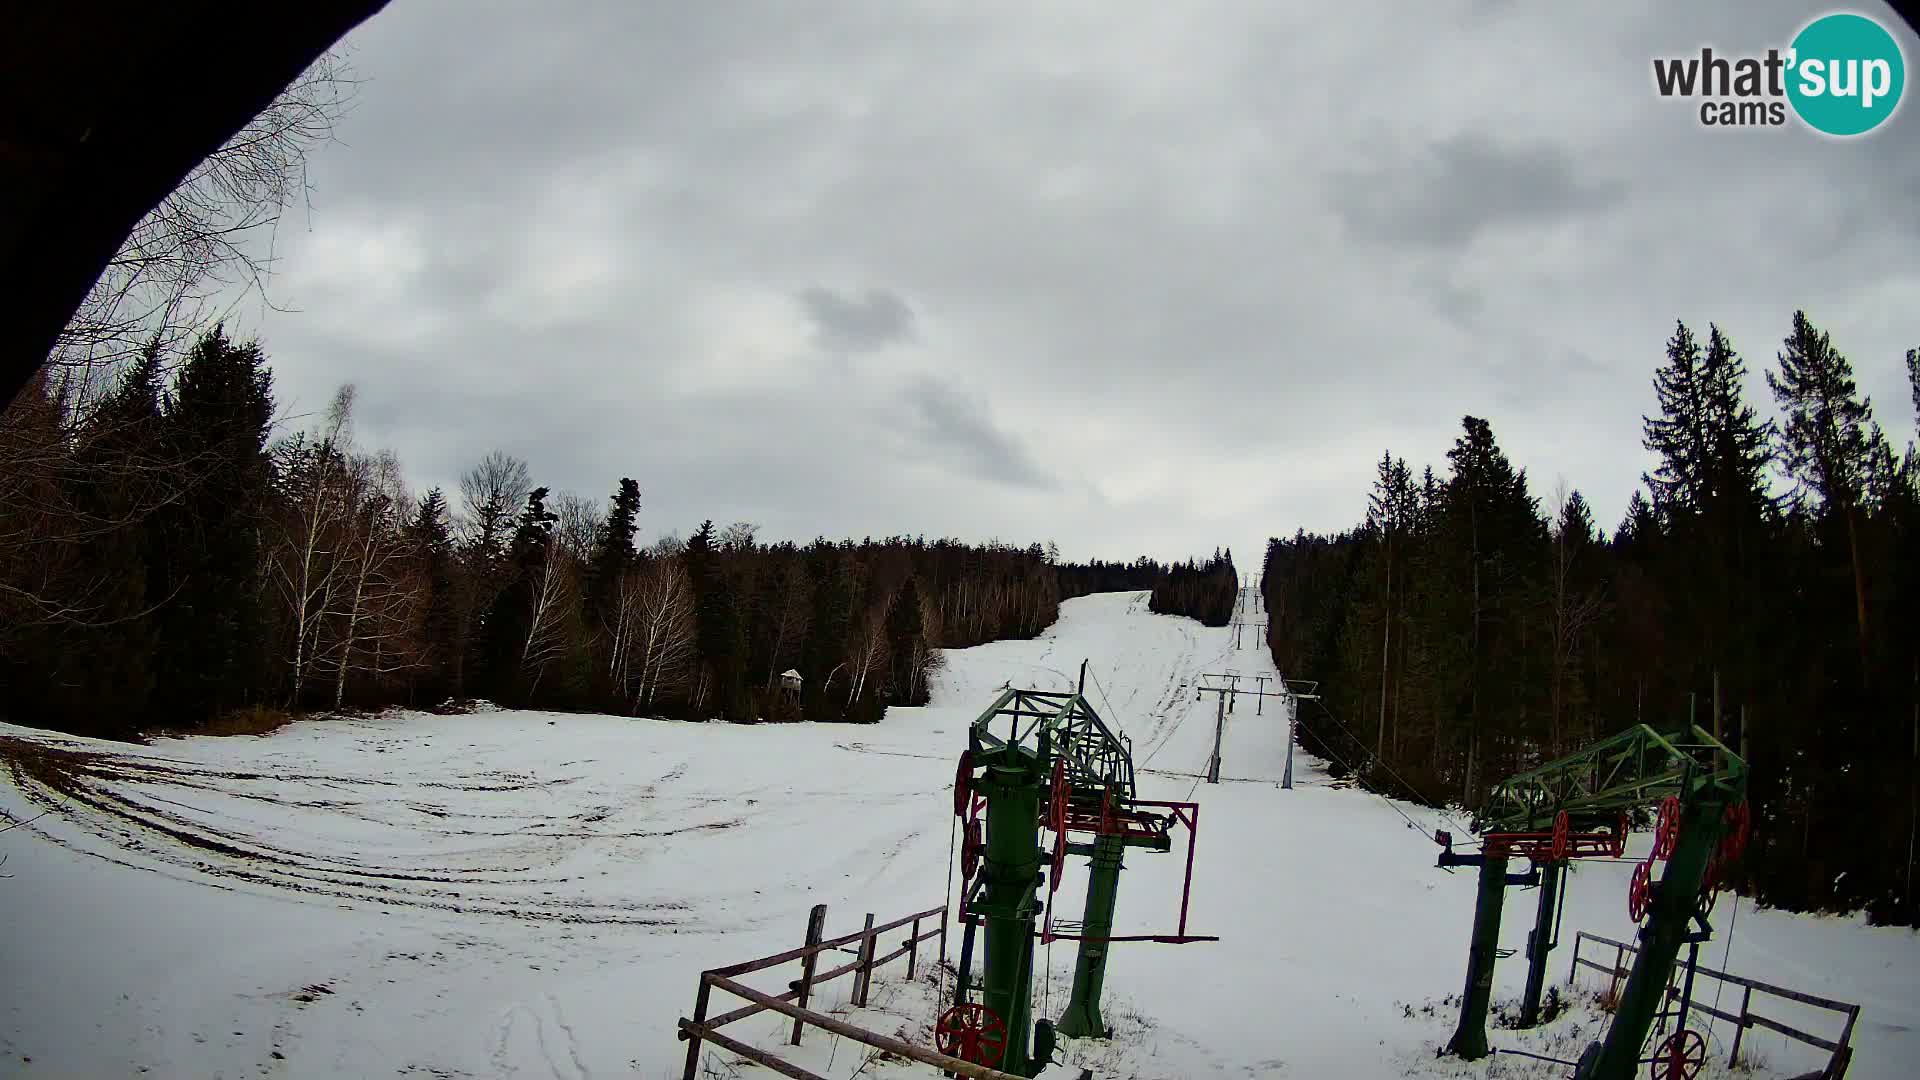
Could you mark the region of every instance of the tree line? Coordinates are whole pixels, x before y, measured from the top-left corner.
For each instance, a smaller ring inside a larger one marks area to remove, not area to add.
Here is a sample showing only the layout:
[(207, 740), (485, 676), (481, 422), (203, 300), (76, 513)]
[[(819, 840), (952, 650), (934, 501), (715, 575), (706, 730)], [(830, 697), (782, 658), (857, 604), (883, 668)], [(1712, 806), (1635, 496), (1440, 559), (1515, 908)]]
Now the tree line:
[[(1363, 522), (1346, 532), (1271, 540), (1264, 563), (1270, 646), (1282, 672), (1320, 680), (1327, 707), (1302, 706), (1303, 739), (1376, 789), (1436, 804), (1477, 805), (1497, 780), (1641, 721), (1664, 731), (1692, 720), (1749, 761), (1756, 836), (1740, 884), (1760, 901), (1795, 909), (1868, 910), (1878, 919), (1920, 923), (1920, 898), (1914, 894), (1914, 840), (1920, 812), (1920, 451), (1895, 452), (1831, 337), (1797, 312), (1766, 379), (1780, 419), (1764, 419), (1746, 396), (1747, 366), (1727, 334), (1710, 325), (1705, 340), (1679, 323), (1653, 378), (1660, 413), (1643, 418), (1642, 443), (1659, 460), (1609, 537), (1577, 490), (1553, 493), (1546, 505), (1500, 447), (1487, 420), (1466, 416), (1442, 476), (1383, 454)], [(1920, 349), (1904, 358), (1920, 417)]]
[(1239, 582), (1229, 549), (1224, 553), (1217, 548), (1212, 557), (1203, 563), (1192, 559), (1171, 566), (1153, 583), (1149, 609), (1155, 613), (1188, 616), (1210, 627), (1228, 626), (1238, 600)]
[(240, 711), (277, 713), (484, 698), (505, 704), (671, 717), (877, 721), (889, 704), (924, 704), (940, 649), (1037, 635), (1055, 620), (1060, 599), (1103, 589), (1151, 587), (1166, 571), (1156, 562), (1062, 564), (1056, 547), (909, 538), (761, 543), (754, 525), (701, 523), (688, 535), (639, 546), (640, 484), (624, 477), (604, 503), (537, 485), (526, 462), (495, 451), (464, 473), (455, 492), (410, 493), (398, 460), (355, 443), (351, 387), (309, 429), (276, 436), (271, 372), (260, 348), (213, 330), (173, 360), (158, 339), (99, 398), (87, 401), (51, 366), (0, 417), (0, 706), (12, 720), (91, 734), (124, 735), (156, 724), (191, 729)]

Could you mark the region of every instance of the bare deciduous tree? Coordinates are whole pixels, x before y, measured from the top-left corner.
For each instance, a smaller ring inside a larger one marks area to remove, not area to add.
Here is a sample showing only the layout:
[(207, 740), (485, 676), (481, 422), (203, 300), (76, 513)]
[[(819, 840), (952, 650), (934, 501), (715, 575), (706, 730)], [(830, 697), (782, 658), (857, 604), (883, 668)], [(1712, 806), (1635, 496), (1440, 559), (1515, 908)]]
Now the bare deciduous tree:
[(531, 474), (525, 461), (497, 449), (488, 453), (479, 463), (462, 475), (460, 482), (462, 512), (459, 524), (461, 539), (466, 545), (492, 557), (496, 553), (503, 554), (512, 532), (512, 522), (533, 488)]
[(341, 563), (342, 532), (352, 511), (348, 457), (352, 454), (350, 424), (355, 389), (347, 384), (338, 390), (320, 432), (310, 440), (304, 432), (282, 441), (273, 448), (276, 482), (282, 505), (277, 537), (269, 553), (267, 575), (280, 595), (293, 633), (289, 704), (298, 706), (322, 621), (334, 604), (333, 592)]
[(425, 587), (415, 570), (412, 546), (405, 533), (405, 508), (411, 504), (396, 458), (388, 451), (375, 457), (354, 459), (350, 492), (350, 521), (342, 551), (343, 572), (338, 604), (331, 612), (340, 626), (333, 705), (337, 711), (343, 705), (350, 672), (357, 671), (375, 679), (406, 669), (419, 661), (415, 629)]
[(681, 557), (652, 557), (636, 572), (637, 590), (633, 638), (638, 664), (638, 682), (631, 690), (635, 712), (651, 704), (662, 686), (683, 676), (694, 657), (696, 640), (695, 599), (691, 578)]
[(885, 670), (888, 662), (887, 619), (894, 597), (890, 594), (884, 601), (870, 608), (855, 640), (850, 663), (852, 674), (848, 699), (849, 705), (858, 700), (865, 691), (870, 674), (876, 670)]
[(216, 304), (259, 293), (273, 261), (273, 235), (284, 211), (309, 195), (306, 167), (310, 153), (333, 138), (334, 126), (347, 112), (356, 86), (338, 53), (323, 56), (242, 130), (188, 174), (184, 181), (134, 228), (59, 337), (48, 360), (82, 406), (94, 400), (108, 375), (152, 341), (169, 348), (211, 321)]
[(719, 547), (723, 552), (734, 553), (750, 551), (754, 548), (759, 525), (753, 523), (741, 521), (729, 525), (721, 534)]
[(569, 492), (562, 492), (551, 501), (551, 507), (556, 516), (556, 536), (574, 560), (583, 564), (589, 560), (605, 526), (607, 512), (603, 503)]
[(531, 600), (527, 638), (521, 649), (520, 662), (522, 671), (529, 676), (529, 695), (536, 689), (549, 664), (567, 654), (572, 644), (570, 632), (577, 622), (579, 594), (576, 581), (576, 563), (561, 536), (553, 535), (545, 539), (542, 556), (529, 581)]

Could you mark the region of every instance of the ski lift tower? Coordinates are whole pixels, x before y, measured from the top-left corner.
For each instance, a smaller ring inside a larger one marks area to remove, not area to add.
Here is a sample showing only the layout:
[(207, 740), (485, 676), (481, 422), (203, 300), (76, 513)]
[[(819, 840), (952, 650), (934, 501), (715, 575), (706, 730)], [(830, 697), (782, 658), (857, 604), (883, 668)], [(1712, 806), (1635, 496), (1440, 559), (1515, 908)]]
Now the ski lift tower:
[[(1185, 932), (1199, 805), (1138, 799), (1130, 741), (1114, 734), (1081, 694), (1006, 688), (974, 723), (957, 769), (953, 808), (964, 824), (960, 850), (962, 939), (954, 1001), (935, 1028), (942, 1051), (1008, 1072), (1032, 1077), (1051, 1060), (1055, 1033), (1077, 1037), (1107, 1037), (1099, 1006), (1109, 945), (1124, 941), (1186, 942), (1219, 940)], [(1172, 832), (1183, 824), (1189, 831), (1180, 917), (1173, 933), (1117, 936), (1111, 932), (1123, 855), (1127, 847), (1163, 852), (1172, 850)], [(1072, 994), (1058, 1024), (1033, 1017), (1032, 988), (1034, 941), (1079, 940)], [(1050, 906), (1070, 854), (1090, 857), (1091, 875), (1083, 918), (1076, 923), (1056, 918)], [(979, 981), (973, 979), (976, 934), (985, 929)], [(1039, 845), (1041, 830), (1054, 833), (1050, 849)]]
[[(1665, 734), (1643, 724), (1497, 784), (1473, 823), (1482, 840), (1479, 853), (1455, 853), (1450, 834), (1435, 834), (1444, 849), (1437, 865), (1479, 867), (1479, 887), (1461, 1016), (1448, 1050), (1472, 1061), (1490, 1053), (1486, 1027), (1505, 887), (1514, 884), (1539, 885), (1538, 912), (1527, 950), (1529, 969), (1521, 1012), (1521, 1026), (1536, 1024), (1548, 953), (1552, 948), (1561, 882), (1568, 859), (1623, 855), (1630, 811), (1658, 807), (1654, 851), (1632, 876), (1627, 903), (1639, 929), (1640, 946), (1604, 1042), (1591, 1044), (1576, 1065), (1576, 1080), (1626, 1080), (1633, 1076), (1682, 944), (1697, 946), (1713, 933), (1707, 917), (1727, 866), (1743, 852), (1750, 823), (1745, 799), (1747, 764), (1701, 728), (1692, 724)], [(1686, 1062), (1690, 1032), (1678, 1029), (1654, 1054), (1674, 1080), (1692, 1076), (1699, 1064)], [(1509, 875), (1508, 862), (1515, 855), (1529, 859), (1529, 873)], [(1656, 862), (1666, 863), (1659, 881), (1652, 879)]]

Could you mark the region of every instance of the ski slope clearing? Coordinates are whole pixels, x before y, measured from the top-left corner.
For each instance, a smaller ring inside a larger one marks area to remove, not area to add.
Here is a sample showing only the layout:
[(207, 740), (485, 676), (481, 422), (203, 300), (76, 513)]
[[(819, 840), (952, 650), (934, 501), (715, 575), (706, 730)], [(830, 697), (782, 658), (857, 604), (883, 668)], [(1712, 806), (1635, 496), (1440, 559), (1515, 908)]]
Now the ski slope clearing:
[[(1260, 648), (1233, 649), (1228, 631), (1148, 613), (1142, 593), (1071, 600), (1045, 637), (951, 652), (929, 707), (892, 710), (879, 726), (734, 726), (502, 711), (456, 716), (409, 713), (295, 723), (265, 738), (188, 738), (135, 747), (0, 729), (9, 763), (0, 808), (23, 825), (2, 836), (0, 966), (13, 980), (0, 1011), (0, 1075), (76, 1077), (678, 1077), (684, 1050), (673, 1024), (690, 1012), (698, 971), (796, 946), (813, 903), (828, 903), (830, 934), (937, 904), (949, 880), (952, 772), (969, 723), (1003, 685), (1070, 689), (1082, 658), (1091, 658), (1089, 697), (1133, 739), (1144, 796), (1202, 802), (1190, 929), (1222, 936), (1220, 943), (1116, 945), (1105, 1000), (1113, 1041), (1070, 1041), (1049, 1076), (1109, 1078), (1555, 1076), (1566, 1070), (1509, 1056), (1471, 1065), (1433, 1055), (1450, 1033), (1465, 962), (1474, 877), (1434, 869), (1436, 812), (1391, 804), (1338, 783), (1302, 757), (1294, 791), (1279, 790), (1286, 739), (1280, 711), (1243, 697), (1224, 727), (1224, 783), (1199, 783), (1214, 739), (1214, 698), (1194, 690), (1202, 672), (1273, 673)], [(1863, 1005), (1853, 1078), (1906, 1077), (1920, 1054), (1920, 941), (1910, 932), (1741, 908), (1736, 916), (1702, 955), (1712, 966)], [(879, 975), (870, 1009), (850, 1010), (844, 979), (815, 1001), (873, 1029), (929, 1043), (939, 988), (892, 966)], [(1583, 864), (1575, 870), (1553, 980), (1563, 982), (1576, 928), (1629, 940), (1625, 865)], [(1170, 855), (1129, 854), (1115, 933), (1166, 932), (1176, 920), (1182, 849)], [(814, 1031), (793, 1059), (829, 1077), (932, 1076), (898, 1062), (869, 1062), (859, 1046)], [(1494, 1031), (1495, 1044), (1571, 1058), (1605, 1019), (1582, 999), (1540, 1032)], [(1755, 1030), (1756, 1076), (1791, 1076), (1820, 1065), (1818, 1052)], [(1063, 1007), (1074, 958), (1070, 942), (1042, 951), (1041, 1015)], [(1532, 922), (1532, 894), (1510, 893), (1502, 944), (1519, 949)], [(775, 1046), (784, 1024), (765, 1014), (727, 1029), (736, 1037)], [(1525, 968), (1519, 955), (1500, 964), (1497, 997), (1518, 998)], [(771, 1075), (711, 1050), (708, 1076)], [(1084, 866), (1072, 864), (1058, 903), (1077, 917)], [(1715, 1028), (1713, 1075), (1723, 1075), (1729, 1030)]]

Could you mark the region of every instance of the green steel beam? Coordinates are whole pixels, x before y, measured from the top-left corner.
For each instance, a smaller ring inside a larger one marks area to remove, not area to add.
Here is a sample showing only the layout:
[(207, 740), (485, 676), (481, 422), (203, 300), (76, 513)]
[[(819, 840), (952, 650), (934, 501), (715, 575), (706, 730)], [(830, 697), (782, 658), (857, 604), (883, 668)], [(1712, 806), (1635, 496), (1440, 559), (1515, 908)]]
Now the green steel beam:
[(1056, 1027), (1059, 1034), (1074, 1037), (1105, 1038), (1108, 1032), (1100, 1008), (1109, 943), (1101, 940), (1111, 934), (1119, 880), (1126, 844), (1120, 836), (1100, 836), (1094, 841), (1090, 877), (1081, 930), (1089, 938), (1081, 943), (1069, 1002)]
[(1550, 861), (1543, 864), (1534, 927), (1527, 940), (1528, 975), (1522, 999), (1518, 1026), (1523, 1029), (1537, 1026), (1549, 952), (1557, 945), (1554, 918), (1566, 865), (1565, 861)]
[(1577, 827), (1602, 823), (1624, 810), (1644, 806), (1671, 794), (1682, 794), (1687, 783), (1728, 791), (1745, 788), (1746, 764), (1705, 730), (1693, 725), (1676, 733), (1662, 734), (1643, 723), (1574, 753), (1497, 783), (1475, 819), (1477, 832), (1529, 832), (1550, 829), (1558, 812), (1567, 811)]
[(1447, 1049), (1466, 1060), (1476, 1060), (1488, 1056), (1490, 1048), (1486, 1032), (1486, 1021), (1489, 1009), (1507, 876), (1508, 857), (1503, 853), (1489, 852), (1480, 864), (1479, 885), (1469, 956), (1468, 971), (1462, 997), (1462, 1009), (1455, 1033)]
[[(1654, 891), (1646, 924), (1639, 930), (1639, 945), (1631, 971), (1617, 1003), (1613, 1020), (1596, 1055), (1590, 1048), (1576, 1072), (1577, 1080), (1630, 1080), (1638, 1073), (1647, 1036), (1661, 1007), (1681, 946), (1692, 940), (1703, 940), (1712, 933), (1704, 917), (1696, 915), (1705, 872), (1715, 848), (1723, 837), (1726, 808), (1745, 797), (1743, 787), (1727, 791), (1703, 785), (1693, 797), (1685, 800), (1676, 846)], [(1702, 928), (1696, 936), (1689, 927), (1698, 916)]]
[(1031, 1055), (1033, 942), (1039, 907), (1037, 892), (1042, 856), (1036, 837), (1046, 777), (1044, 744), (1040, 755), (1027, 758), (1005, 749), (989, 763), (976, 789), (987, 798), (982, 895), (971, 905), (970, 912), (984, 923), (985, 935), (980, 1001), (1006, 1024), (1005, 1048), (997, 1069), (1028, 1077), (1039, 1070)]

